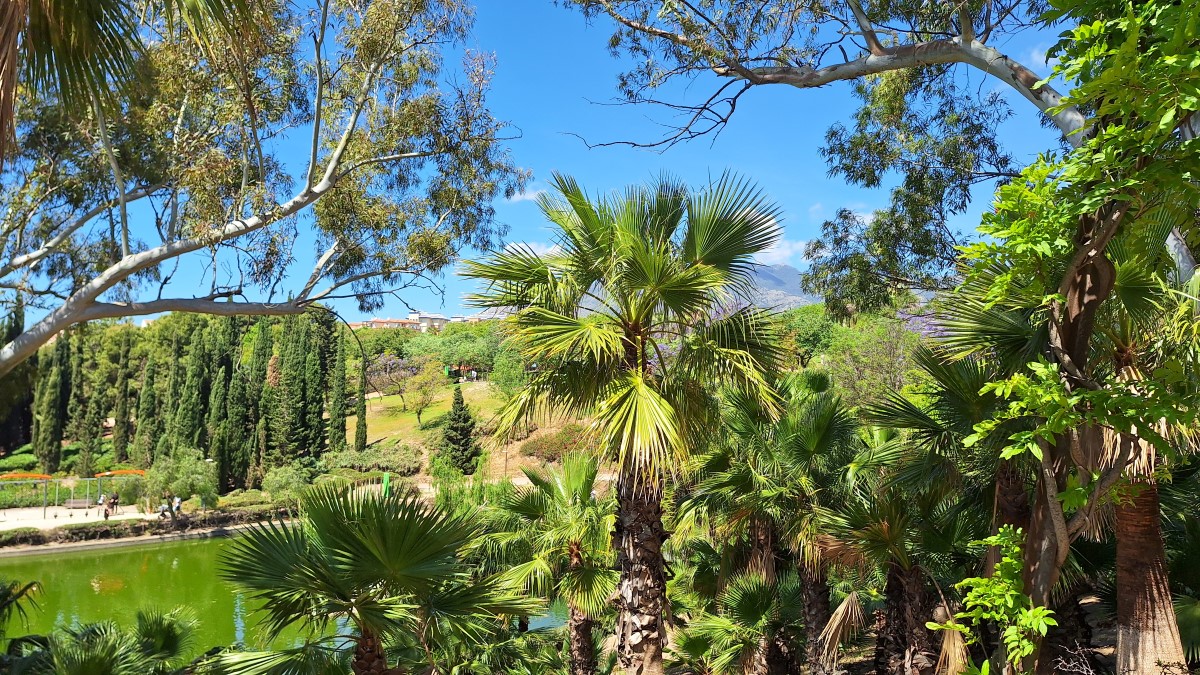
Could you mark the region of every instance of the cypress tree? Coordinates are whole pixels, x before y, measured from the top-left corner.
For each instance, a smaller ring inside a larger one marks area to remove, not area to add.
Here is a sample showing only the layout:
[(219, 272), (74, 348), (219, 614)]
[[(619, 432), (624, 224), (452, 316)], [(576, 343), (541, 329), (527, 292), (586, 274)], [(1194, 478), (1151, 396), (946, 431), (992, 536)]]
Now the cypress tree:
[(335, 358), (329, 373), (329, 407), (328, 448), (330, 452), (337, 453), (344, 452), (347, 448), (346, 421), (347, 412), (346, 387), (346, 348), (344, 336), (339, 333), (336, 340)]
[(154, 459), (155, 441), (161, 427), (159, 421), (156, 385), (157, 363), (152, 355), (147, 360), (143, 373), (142, 384), (138, 399), (135, 434), (130, 458), (133, 464), (142, 468), (148, 468)]
[(100, 391), (104, 383), (99, 379), (100, 369), (93, 369), (91, 376), (86, 378), (86, 383), (81, 382), (77, 385), (81, 390), (86, 386), (85, 397), (86, 401), (82, 424), (78, 425), (79, 436), (76, 440), (80, 443), (80, 450), (73, 467), (76, 475), (83, 477), (91, 477), (95, 472), (95, 458), (101, 453), (102, 447), (104, 415), (106, 409)]
[(229, 380), (233, 365), (233, 345), (236, 335), (236, 318), (224, 317), (211, 324), (211, 344), (209, 348), (210, 383), (205, 424), (205, 435), (207, 439), (206, 456), (214, 460), (217, 470), (219, 491), (224, 492), (233, 489), (232, 462), (228, 440), (229, 431), (228, 404)]
[(475, 421), (463, 398), (461, 387), (455, 386), (453, 402), (444, 430), (443, 449), (451, 463), (465, 475), (470, 475), (475, 472), (481, 452), (475, 436)]
[(365, 452), (367, 445), (367, 423), (366, 419), (367, 413), (366, 399), (367, 389), (367, 360), (364, 355), (360, 362), (360, 373), (357, 399), (356, 404), (356, 422), (354, 442), (354, 451), (360, 453)]
[(44, 474), (58, 471), (61, 461), (63, 435), (69, 398), (66, 382), (71, 354), (71, 345), (68, 336), (61, 334), (43, 360), (45, 364), (43, 375), (40, 379), (36, 397), (35, 416), (38, 432), (34, 440), (34, 450)]
[(114, 460), (119, 463), (124, 462), (127, 457), (130, 430), (129, 421), (129, 357), (131, 346), (131, 327), (124, 327), (121, 331), (121, 347), (118, 363), (118, 369), (115, 388), (114, 423), (112, 439)]
[(67, 338), (71, 346), (69, 354), (70, 362), (68, 369), (65, 373), (64, 383), (67, 393), (67, 405), (65, 431), (72, 440), (82, 440), (86, 433), (85, 428), (86, 402), (84, 386), (84, 376), (85, 334), (87, 330), (87, 323), (78, 326)]
[(174, 336), (172, 340), (171, 358), (169, 364), (169, 371), (165, 395), (157, 400), (158, 406), (155, 413), (159, 427), (158, 439), (153, 457), (164, 457), (170, 454), (170, 450), (174, 447), (175, 433), (175, 417), (178, 413), (180, 397), (186, 378), (186, 369), (187, 363), (183, 356), (182, 347), (178, 336)]
[(206, 341), (202, 335), (193, 341), (187, 361), (186, 374), (179, 398), (173, 400), (178, 401), (174, 417), (173, 430), (174, 447), (203, 448), (205, 411), (207, 399), (205, 390), (208, 356), (206, 348)]
[(279, 390), (274, 412), (275, 426), (280, 435), (281, 445), (280, 449), (281, 459), (296, 459), (308, 456), (310, 439), (309, 418), (306, 413), (307, 393), (305, 387), (308, 335), (308, 322), (298, 317), (288, 317), (284, 323), (283, 341), (279, 357)]
[(226, 368), (222, 367), (214, 377), (209, 397), (206, 424), (207, 454), (216, 464), (218, 480), (218, 490), (223, 493), (232, 489), (232, 463), (226, 442), (228, 425), (227, 414), (227, 389), (224, 373)]
[[(32, 441), (33, 437), (35, 393), (39, 371), (37, 354), (35, 357), (17, 366), (0, 380), (0, 452), (12, 451)], [(8, 318), (3, 337), (4, 342), (9, 343), (24, 332), (24, 305), (21, 296), (17, 295), (13, 309)]]
[(304, 401), (305, 450), (304, 457), (315, 460), (324, 452), (325, 438), (324, 404), (325, 398), (325, 379), (322, 369), (321, 346), (317, 339), (316, 331), (311, 331), (305, 358), (304, 379), (305, 396)]
[(247, 488), (258, 485), (263, 473), (263, 462), (268, 452), (269, 434), (269, 418), (274, 409), (264, 407), (264, 389), (268, 381), (273, 349), (273, 339), (270, 322), (265, 318), (259, 320), (253, 330), (251, 354), (247, 375), (244, 379), (247, 435), (244, 440), (242, 453), (246, 467), (245, 484)]
[(244, 488), (249, 466), (247, 448), (247, 441), (253, 431), (253, 427), (249, 425), (248, 415), (249, 407), (246, 398), (246, 367), (239, 365), (235, 358), (234, 371), (231, 377), (226, 401), (226, 423), (223, 441), (228, 464), (227, 475), (228, 482), (227, 490)]

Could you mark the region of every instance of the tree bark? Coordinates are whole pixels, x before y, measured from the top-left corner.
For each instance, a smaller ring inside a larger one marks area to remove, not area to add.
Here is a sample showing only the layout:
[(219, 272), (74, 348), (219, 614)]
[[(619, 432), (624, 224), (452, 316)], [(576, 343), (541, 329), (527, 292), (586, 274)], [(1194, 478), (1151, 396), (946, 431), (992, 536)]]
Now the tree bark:
[[(766, 518), (754, 518), (751, 522), (751, 533), (752, 545), (747, 568), (749, 572), (760, 575), (769, 584), (774, 584), (777, 578), (774, 549), (774, 534), (772, 521)], [(752, 658), (745, 664), (743, 670), (746, 675), (767, 675), (770, 671), (769, 659), (775, 635), (762, 635)]]
[(1134, 482), (1132, 495), (1119, 500), (1116, 506), (1116, 555), (1117, 627), (1118, 635), (1116, 672), (1122, 675), (1157, 675), (1174, 672), (1188, 672), (1173, 606), (1160, 523), (1161, 518), (1157, 485), (1152, 481)]
[(663, 491), (662, 479), (658, 476), (640, 477), (623, 474), (618, 481), (618, 511), (614, 539), (620, 573), (616, 601), (618, 611), (617, 632), (617, 651), (620, 665), (628, 675), (662, 675), (664, 634), (663, 615), (666, 603), (665, 563), (661, 549), (666, 536), (662, 520), (661, 496)]
[(385, 649), (379, 636), (364, 630), (357, 643), (351, 666), (354, 675), (389, 675), (395, 671), (388, 668)]
[(595, 675), (597, 668), (597, 663), (594, 644), (592, 638), (592, 629), (595, 623), (584, 612), (573, 605), (569, 606), (568, 631), (570, 670), (571, 675)]
[(914, 567), (906, 570), (894, 562), (889, 562), (885, 590), (886, 597), (883, 619), (879, 625), (875, 662), (878, 675), (925, 675), (933, 672), (937, 662), (937, 651), (934, 647), (932, 637), (925, 624), (932, 619), (932, 605), (925, 590), (920, 569)]
[(805, 646), (804, 653), (807, 672), (811, 675), (829, 675), (830, 671), (826, 669), (821, 656), (820, 634), (828, 623), (832, 615), (829, 587), (825, 568), (819, 563), (808, 565), (802, 563), (799, 567), (799, 573), (802, 589), (804, 605), (803, 609), (805, 629)]

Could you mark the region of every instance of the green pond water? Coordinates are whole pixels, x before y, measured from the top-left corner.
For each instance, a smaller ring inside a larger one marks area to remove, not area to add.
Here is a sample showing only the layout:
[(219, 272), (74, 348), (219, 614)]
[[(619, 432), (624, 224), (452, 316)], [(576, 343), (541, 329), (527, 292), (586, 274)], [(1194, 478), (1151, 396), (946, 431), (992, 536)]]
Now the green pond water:
[[(264, 633), (258, 629), (254, 602), (218, 577), (218, 555), (230, 543), (227, 539), (216, 538), (177, 542), (47, 553), (32, 552), (18, 557), (0, 558), (0, 579), (39, 582), (38, 608), (30, 615), (28, 629), (16, 620), (8, 629), (9, 635), (46, 633), (55, 626), (112, 620), (124, 627), (134, 626), (138, 609), (188, 607), (199, 621), (196, 647), (200, 653), (214, 646), (241, 643), (251, 647), (266, 647)], [(299, 642), (299, 633), (293, 633), (276, 640), (276, 646), (290, 646)]]
[[(272, 645), (267, 645), (265, 633), (259, 629), (255, 602), (218, 577), (219, 554), (231, 541), (222, 537), (176, 542), (58, 552), (32, 552), (16, 557), (0, 558), (0, 579), (38, 582), (41, 588), (37, 598), (39, 608), (30, 614), (28, 628), (17, 620), (7, 629), (10, 636), (47, 633), (56, 626), (111, 620), (126, 628), (135, 625), (137, 610), (147, 608), (171, 609), (187, 606), (199, 621), (196, 654), (215, 646), (240, 643), (252, 648), (298, 646), (302, 638), (299, 631), (286, 632)], [(546, 615), (531, 619), (532, 628), (561, 626), (565, 621), (565, 608), (555, 603)]]

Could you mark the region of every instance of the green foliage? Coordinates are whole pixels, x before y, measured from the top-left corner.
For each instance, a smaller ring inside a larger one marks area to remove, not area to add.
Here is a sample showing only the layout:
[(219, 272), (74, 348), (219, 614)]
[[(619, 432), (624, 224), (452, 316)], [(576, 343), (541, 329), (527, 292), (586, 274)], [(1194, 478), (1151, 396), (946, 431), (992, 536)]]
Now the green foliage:
[(311, 483), (309, 472), (296, 464), (291, 464), (286, 466), (273, 468), (267, 471), (262, 480), (262, 491), (267, 493), (270, 497), (272, 504), (292, 506), (298, 504), (303, 493)]
[[(477, 532), (473, 519), (428, 506), (421, 500), (407, 496), (355, 493), (349, 489), (325, 485), (313, 488), (302, 497), (303, 522), (258, 524), (230, 543), (223, 558), (221, 576), (241, 588), (264, 608), (263, 624), (274, 638), (288, 626), (297, 626), (316, 636), (330, 635), (336, 625), (339, 638), (314, 638), (310, 641), (337, 650), (354, 650), (357, 644), (382, 639), (410, 665), (437, 666), (423, 647), (462, 640), (468, 647), (480, 643), (500, 614), (530, 614), (538, 610), (537, 603), (517, 598), (495, 577), (472, 578), (459, 553)], [(228, 666), (235, 666), (245, 655), (233, 654), (217, 657)], [(258, 658), (283, 658), (287, 654), (278, 652)]]
[(203, 505), (213, 509), (217, 504), (218, 480), (214, 463), (205, 459), (200, 450), (184, 447), (177, 447), (171, 454), (157, 458), (145, 475), (147, 495), (178, 497), (186, 500), (194, 495), (200, 498)]
[(398, 439), (385, 439), (374, 444), (362, 453), (348, 450), (338, 453), (328, 453), (321, 459), (325, 465), (334, 468), (346, 468), (358, 471), (384, 471), (401, 476), (413, 476), (420, 472), (424, 464), (421, 452), (416, 448)]
[(1129, 382), (1114, 377), (1101, 389), (1068, 389), (1057, 367), (1044, 361), (1028, 363), (1028, 373), (1017, 373), (1005, 380), (989, 383), (984, 390), (1010, 402), (996, 416), (977, 425), (976, 432), (963, 441), (968, 446), (975, 444), (1012, 420), (1034, 421), (1036, 425), (1031, 429), (1016, 432), (1008, 437), (1009, 443), (1000, 454), (1005, 459), (1027, 452), (1041, 461), (1044, 446), (1053, 445), (1062, 434), (1087, 425), (1127, 430), (1152, 443), (1167, 456), (1174, 452), (1174, 445), (1158, 431), (1164, 421), (1172, 425), (1191, 425), (1200, 413), (1190, 398), (1181, 397), (1159, 382), (1154, 380)]
[(921, 336), (908, 328), (905, 322), (894, 314), (861, 315), (849, 326), (833, 325), (826, 349), (814, 362), (829, 374), (835, 389), (845, 400), (861, 406), (880, 401), (887, 391), (900, 391), (918, 381), (920, 376), (913, 358), (914, 352), (921, 343)]
[(779, 315), (780, 329), (784, 352), (794, 355), (798, 365), (802, 368), (806, 367), (813, 358), (829, 349), (833, 344), (835, 325), (828, 316), (822, 305), (809, 305), (783, 312)]
[(38, 467), (39, 462), (37, 457), (31, 453), (25, 453), (13, 454), (0, 459), (0, 472), (29, 472)]
[(489, 384), (495, 389), (507, 400), (515, 396), (528, 383), (524, 359), (517, 348), (506, 341), (501, 346), (495, 357), (494, 366), (489, 378)]
[(974, 543), (979, 545), (1000, 547), (1000, 559), (990, 577), (967, 578), (955, 585), (965, 592), (963, 600), (965, 609), (955, 615), (955, 619), (943, 624), (928, 622), (927, 627), (931, 630), (954, 630), (963, 633), (969, 643), (977, 642), (980, 638), (971, 632), (973, 627), (977, 630), (986, 625), (994, 624), (1000, 631), (1007, 661), (1018, 672), (1025, 672), (1020, 669), (1022, 661), (1035, 650), (1039, 640), (1057, 623), (1052, 611), (1045, 607), (1034, 607), (1023, 590), (1022, 531), (1006, 525), (996, 535)]
[(453, 401), (444, 429), (441, 449), (450, 463), (464, 475), (471, 475), (476, 471), (481, 453), (479, 442), (476, 436), (474, 416), (466, 405), (460, 387), (455, 386)]

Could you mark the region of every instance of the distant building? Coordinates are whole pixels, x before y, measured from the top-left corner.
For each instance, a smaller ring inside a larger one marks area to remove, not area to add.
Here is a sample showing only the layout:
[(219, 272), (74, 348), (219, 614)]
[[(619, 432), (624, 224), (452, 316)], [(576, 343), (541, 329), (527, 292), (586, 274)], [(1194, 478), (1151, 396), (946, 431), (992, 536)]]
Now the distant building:
[(433, 314), (421, 312), (410, 312), (408, 319), (409, 322), (415, 322), (421, 332), (439, 331), (449, 323), (450, 319), (440, 314)]
[(353, 330), (364, 328), (390, 329), (403, 328), (413, 330), (422, 330), (420, 322), (408, 319), (373, 318), (360, 322), (348, 322), (349, 327)]
[(477, 323), (484, 321), (503, 318), (509, 314), (505, 310), (489, 309), (474, 315), (455, 315), (450, 317), (440, 314), (415, 311), (410, 313), (406, 319), (374, 318), (359, 322), (348, 322), (349, 327), (353, 330), (364, 328), (386, 329), (401, 328), (425, 332), (438, 332), (451, 323)]

